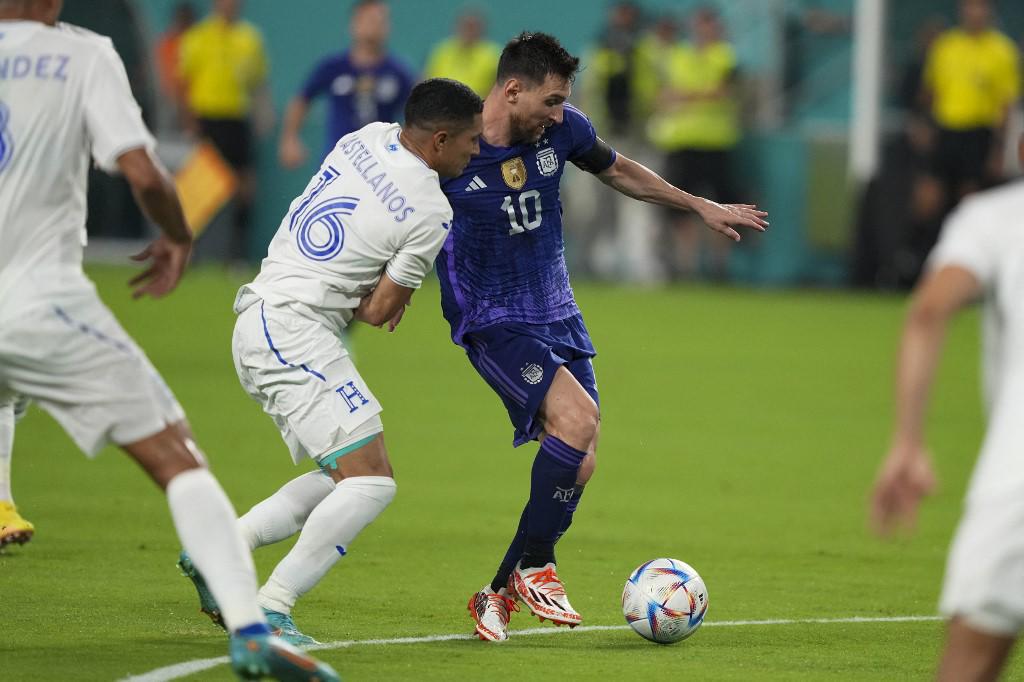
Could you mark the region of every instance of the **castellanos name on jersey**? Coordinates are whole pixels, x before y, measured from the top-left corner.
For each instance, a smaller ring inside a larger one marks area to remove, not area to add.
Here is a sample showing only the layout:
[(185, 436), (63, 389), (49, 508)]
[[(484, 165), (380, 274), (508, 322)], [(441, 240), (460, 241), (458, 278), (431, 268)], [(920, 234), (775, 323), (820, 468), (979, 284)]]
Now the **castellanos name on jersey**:
[(383, 273), (402, 287), (419, 288), (448, 233), (452, 217), (451, 208), (440, 188), (438, 175), (399, 142), (400, 125), (374, 122), (340, 139), (302, 195), (295, 199), (270, 245), (257, 278), (241, 290), (235, 310), (243, 309), (251, 303), (246, 294), (254, 294), (272, 305), (288, 305), (321, 319), (340, 329), (348, 323), (361, 299), (375, 287)]
[(501, 322), (550, 323), (579, 314), (570, 285), (564, 257), (559, 183), (567, 161), (572, 162), (592, 150), (597, 135), (587, 116), (567, 103), (562, 123), (549, 127), (537, 143), (498, 148), (480, 140), (481, 153), (472, 159), (460, 177), (444, 182), (442, 186), (455, 211), (454, 225), (437, 262), (444, 315), (452, 326), (453, 339), (460, 344), (465, 333)]

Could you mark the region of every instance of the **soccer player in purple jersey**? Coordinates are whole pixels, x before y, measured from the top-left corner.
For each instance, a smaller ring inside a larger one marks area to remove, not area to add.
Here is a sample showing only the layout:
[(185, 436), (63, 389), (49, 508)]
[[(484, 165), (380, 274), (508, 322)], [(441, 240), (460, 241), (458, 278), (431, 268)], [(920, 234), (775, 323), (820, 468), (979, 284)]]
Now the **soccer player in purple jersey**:
[(570, 525), (586, 483), (593, 474), (600, 421), (598, 394), (591, 359), (596, 353), (573, 296), (564, 259), (559, 182), (567, 161), (592, 174), (614, 189), (638, 200), (696, 212), (711, 229), (739, 242), (738, 227), (764, 231), (767, 214), (752, 205), (722, 205), (679, 190), (645, 167), (617, 153), (598, 137), (587, 116), (567, 103), (579, 62), (550, 35), (525, 32), (509, 42), (501, 55), (495, 84), (484, 103), (481, 151), (458, 177), (442, 184), (454, 211), (454, 224), (436, 263), (441, 284), (443, 313), (451, 325), (453, 341), (465, 349), (473, 366), (502, 399), (515, 429), (514, 446), (538, 439), (540, 447), (533, 464), (529, 497), (508, 550), (493, 580), (470, 598), (469, 607), (479, 638), (496, 641), (507, 639), (510, 611), (517, 610), (516, 597), (541, 619), (575, 627), (582, 617), (571, 607), (556, 571), (554, 545)]

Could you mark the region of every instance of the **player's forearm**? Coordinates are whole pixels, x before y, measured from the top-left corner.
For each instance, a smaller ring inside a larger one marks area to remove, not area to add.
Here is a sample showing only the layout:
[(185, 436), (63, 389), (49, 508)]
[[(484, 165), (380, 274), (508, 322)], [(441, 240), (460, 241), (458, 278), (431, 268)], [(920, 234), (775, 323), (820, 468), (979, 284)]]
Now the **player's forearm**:
[(304, 124), (305, 119), (307, 115), (309, 106), (307, 101), (301, 97), (295, 97), (289, 103), (286, 109), (282, 126), (282, 136), (298, 136)]
[(937, 368), (948, 325), (948, 318), (941, 314), (925, 308), (913, 307), (908, 315), (901, 342), (896, 371), (896, 419), (893, 438), (895, 443), (907, 446), (906, 452), (924, 444), (924, 426), (931, 385)]
[(700, 198), (673, 186), (656, 173), (645, 166), (620, 154), (611, 167), (598, 175), (603, 182), (626, 196), (642, 201), (685, 210), (694, 210)]
[(192, 241), (192, 234), (187, 224), (175, 186), (163, 166), (144, 149), (136, 149), (123, 154), (118, 160), (118, 165), (131, 187), (135, 200), (148, 219), (155, 223), (170, 240), (180, 243), (186, 243)]

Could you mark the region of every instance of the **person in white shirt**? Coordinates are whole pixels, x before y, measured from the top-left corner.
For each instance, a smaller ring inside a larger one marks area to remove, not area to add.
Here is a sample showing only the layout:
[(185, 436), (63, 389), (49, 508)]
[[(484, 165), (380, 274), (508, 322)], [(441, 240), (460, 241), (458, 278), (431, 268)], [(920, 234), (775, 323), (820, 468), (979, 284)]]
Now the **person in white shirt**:
[(280, 679), (338, 680), (336, 673), (273, 635), (256, 603), (256, 578), (252, 559), (240, 535), (231, 505), (194, 442), (180, 406), (146, 357), (105, 306), (81, 268), (86, 204), (86, 175), (90, 158), (107, 172), (123, 172), (141, 208), (164, 232), (135, 259), (152, 262), (132, 280), (135, 296), (163, 297), (177, 286), (191, 252), (192, 238), (171, 180), (152, 154), (154, 143), (131, 94), (125, 69), (109, 40), (89, 32), (53, 28), (62, 5), (61, 0), (0, 0), (0, 405), (19, 395), (32, 399), (57, 420), (82, 450), (93, 456), (109, 442), (120, 446), (165, 490), (174, 524), (182, 543), (206, 573), (231, 634), (231, 663), (242, 677), (273, 676)]
[[(381, 405), (359, 374), (341, 338), (341, 331), (354, 320), (394, 329), (414, 291), (420, 286), (449, 232), (453, 212), (439, 186), (439, 176), (456, 177), (479, 150), (482, 100), (464, 84), (448, 79), (430, 79), (414, 87), (405, 106), (405, 124), (372, 123), (340, 139), (282, 221), (256, 279), (240, 289), (234, 306), (238, 316), (233, 337), (233, 356), (241, 384), (275, 421), (295, 463), (312, 458), (321, 469), (295, 478), (243, 516), (239, 522), (251, 548), (274, 543), (301, 532), (295, 545), (260, 590), (258, 601), (272, 624), (293, 644), (310, 644), (316, 641), (299, 631), (290, 614), (297, 599), (316, 585), (349, 548), (358, 533), (387, 507), (397, 491), (382, 434)], [(216, 619), (217, 605), (205, 591), (201, 576), (189, 569), (187, 555), (182, 557), (182, 567), (199, 590), (201, 608)]]
[[(913, 294), (900, 346), (896, 384), (896, 421), (890, 449), (876, 481), (871, 502), (872, 521), (879, 532), (886, 535), (901, 524), (912, 524), (921, 500), (934, 489), (936, 481), (930, 456), (925, 446), (924, 425), (928, 398), (948, 323), (954, 314), (976, 300), (984, 301), (983, 378), (988, 425), (966, 496), (963, 514), (950, 549), (939, 610), (951, 620), (937, 679), (954, 682), (997, 679), (1024, 624), (1024, 420), (1020, 413), (1024, 397), (1024, 179), (1013, 183), (967, 198), (946, 222), (939, 242), (928, 258), (928, 272)], [(1024, 161), (1024, 137), (1020, 138), (1020, 155)]]

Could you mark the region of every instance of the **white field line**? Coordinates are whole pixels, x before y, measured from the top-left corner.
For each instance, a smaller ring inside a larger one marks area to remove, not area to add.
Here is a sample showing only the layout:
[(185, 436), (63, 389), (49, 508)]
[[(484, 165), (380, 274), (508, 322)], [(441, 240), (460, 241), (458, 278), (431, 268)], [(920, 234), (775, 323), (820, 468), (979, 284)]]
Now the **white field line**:
[[(802, 619), (777, 619), (722, 621), (711, 621), (703, 624), (703, 628), (778, 625), (927, 622), (943, 620), (938, 616), (895, 616), (891, 617), (861, 617)], [(146, 673), (122, 678), (121, 682), (171, 682), (230, 662), (227, 656), (192, 660), (156, 669)], [(383, 639), (347, 640), (326, 643), (304, 648), (308, 651), (330, 650), (348, 648), (356, 646), (416, 644), (475, 639), (475, 635), (461, 634), (447, 634), (430, 636)], [(630, 625), (605, 625), (601, 626), (580, 626), (571, 631), (567, 628), (534, 628), (511, 631), (515, 637), (553, 635), (571, 632), (587, 632), (629, 630)]]

